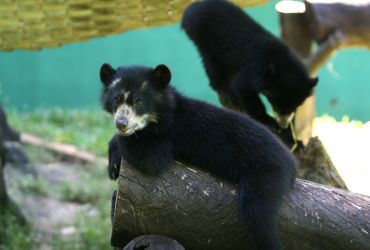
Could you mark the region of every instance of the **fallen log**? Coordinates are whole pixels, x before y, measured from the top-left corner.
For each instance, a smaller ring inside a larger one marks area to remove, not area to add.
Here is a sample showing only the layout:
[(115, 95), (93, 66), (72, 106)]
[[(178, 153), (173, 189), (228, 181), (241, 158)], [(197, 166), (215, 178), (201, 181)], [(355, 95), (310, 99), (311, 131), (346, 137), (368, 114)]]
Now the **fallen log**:
[[(118, 185), (118, 189), (114, 212), (112, 236), (111, 241), (112, 245), (118, 248), (122, 248), (131, 240), (141, 235), (154, 234), (165, 236), (176, 240), (188, 250), (247, 249), (252, 245), (248, 233), (244, 231), (239, 221), (238, 198), (237, 186), (229, 184), (204, 172), (177, 163), (160, 177), (154, 177), (146, 176), (126, 164), (122, 164)], [(349, 192), (302, 180), (297, 180), (294, 188), (286, 198), (280, 213), (280, 232), (285, 249), (312, 250), (310, 249), (342, 250), (370, 249), (370, 197)]]

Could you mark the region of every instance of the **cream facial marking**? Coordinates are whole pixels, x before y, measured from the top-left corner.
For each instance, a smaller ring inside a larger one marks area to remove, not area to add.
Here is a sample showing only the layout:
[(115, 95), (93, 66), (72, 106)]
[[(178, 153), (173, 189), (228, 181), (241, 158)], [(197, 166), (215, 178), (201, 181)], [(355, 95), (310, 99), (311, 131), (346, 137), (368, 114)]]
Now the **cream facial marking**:
[(134, 109), (130, 106), (124, 103), (119, 106), (116, 111), (114, 115), (114, 122), (120, 118), (120, 117), (124, 116), (127, 121), (128, 121), (127, 125), (124, 129), (120, 129), (118, 128), (119, 133), (124, 136), (128, 136), (134, 133), (138, 130), (140, 130), (144, 128), (151, 122), (155, 122), (156, 120), (154, 116), (152, 115), (147, 114), (141, 115), (137, 115)]
[(287, 128), (292, 120), (293, 120), (294, 116), (294, 113), (292, 113), (288, 115), (281, 115), (277, 114), (275, 115), (277, 123), (278, 123), (281, 128)]
[(121, 77), (117, 77), (119, 78), (114, 79), (110, 85), (110, 89), (111, 88), (117, 85), (117, 83), (121, 81)]
[(145, 90), (148, 84), (148, 82), (146, 81), (144, 81), (141, 86), (140, 89), (141, 91)]
[(124, 100), (126, 101), (130, 92), (131, 91), (128, 91), (124, 93)]

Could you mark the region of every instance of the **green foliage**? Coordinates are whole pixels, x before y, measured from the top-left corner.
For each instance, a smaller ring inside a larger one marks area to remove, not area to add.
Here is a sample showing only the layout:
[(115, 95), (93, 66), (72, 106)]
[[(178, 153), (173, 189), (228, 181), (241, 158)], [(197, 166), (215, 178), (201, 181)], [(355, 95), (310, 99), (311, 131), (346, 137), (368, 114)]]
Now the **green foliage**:
[(75, 224), (76, 232), (67, 238), (59, 235), (55, 235), (52, 243), (53, 249), (62, 250), (76, 249), (77, 250), (105, 250), (109, 250), (113, 248), (110, 245), (111, 222), (110, 219), (110, 199), (116, 183), (108, 180), (105, 169), (99, 166), (88, 166), (90, 171), (81, 174), (80, 182), (75, 185), (66, 184), (61, 186), (57, 192), (60, 199), (91, 204), (91, 209), (79, 213), (75, 218)]
[(24, 132), (33, 133), (43, 138), (62, 143), (68, 143), (76, 145), (78, 148), (90, 151), (102, 156), (106, 155), (108, 141), (115, 131), (111, 118), (104, 112), (100, 110), (66, 110), (58, 108), (52, 108), (54, 109), (43, 110), (39, 110), (29, 113), (20, 113), (16, 111), (9, 111), (8, 114), (10, 124), (18, 130)]
[[(75, 232), (69, 235), (63, 235), (59, 233), (53, 235), (53, 239), (49, 242), (51, 249), (64, 250), (74, 249), (79, 250), (102, 249), (112, 249), (110, 245), (111, 224), (110, 217), (110, 210), (111, 196), (116, 184), (108, 179), (105, 166), (90, 164), (82, 166), (76, 166), (76, 178), (54, 181), (41, 177), (23, 176), (17, 180), (21, 193), (45, 196), (65, 201), (86, 204), (87, 209), (77, 214), (74, 221)], [(96, 110), (72, 110), (53, 109), (49, 110), (40, 110), (29, 113), (21, 113), (14, 111), (7, 112), (10, 124), (20, 131), (34, 134), (44, 139), (64, 143), (74, 144), (81, 149), (87, 150), (98, 155), (106, 157), (108, 141), (115, 131), (111, 118), (102, 111)], [(5, 229), (8, 239), (2, 243), (0, 250), (11, 249), (37, 249), (36, 245), (42, 242), (31, 242), (32, 236), (30, 228), (25, 235), (23, 229), (14, 225)], [(63, 160), (59, 156), (46, 150), (31, 146), (26, 146), (25, 149), (31, 161), (35, 163), (50, 163)], [(1, 224), (0, 232), (5, 227)], [(56, 232), (60, 232), (60, 228), (56, 228)]]
[[(60, 250), (68, 250), (72, 249), (77, 250), (111, 250), (110, 241), (111, 224), (109, 220), (107, 220), (106, 215), (99, 211), (92, 215), (81, 213), (77, 216), (75, 226), (77, 230), (73, 235), (68, 237), (64, 237), (60, 235), (55, 235), (52, 242), (53, 249)], [(108, 211), (104, 211), (105, 214)]]
[(9, 211), (5, 211), (5, 213), (0, 215), (0, 250), (11, 250), (28, 249), (32, 249), (35, 244), (34, 240), (34, 236), (29, 225), (20, 225), (18, 221), (14, 215)]
[(18, 178), (18, 186), (20, 190), (24, 193), (29, 194), (36, 194), (42, 196), (48, 196), (51, 190), (50, 189), (50, 183), (49, 183), (45, 180), (41, 178), (32, 176), (33, 175), (23, 175), (22, 178)]
[(73, 185), (69, 182), (62, 183), (54, 188), (56, 194), (60, 200), (70, 201), (80, 203), (90, 203), (99, 204), (100, 198), (106, 197), (110, 197), (111, 193), (114, 188), (114, 182), (109, 181), (105, 168), (101, 166), (91, 166), (87, 166), (88, 171), (79, 173), (79, 181), (73, 184)]

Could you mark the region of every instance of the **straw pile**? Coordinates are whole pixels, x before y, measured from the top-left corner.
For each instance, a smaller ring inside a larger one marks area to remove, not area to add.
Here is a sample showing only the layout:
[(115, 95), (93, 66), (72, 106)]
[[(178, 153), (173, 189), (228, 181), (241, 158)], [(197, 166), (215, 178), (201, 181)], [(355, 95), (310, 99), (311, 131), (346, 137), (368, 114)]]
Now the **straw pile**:
[[(189, 0), (75, 0), (0, 0), (0, 50), (28, 49), (35, 50), (47, 47), (58, 47), (65, 43), (81, 41), (92, 38), (112, 34), (121, 33), (131, 29), (160, 25), (171, 24), (178, 21), (187, 5), (193, 1)], [(244, 7), (264, 3), (268, 0), (235, 0), (236, 3)]]

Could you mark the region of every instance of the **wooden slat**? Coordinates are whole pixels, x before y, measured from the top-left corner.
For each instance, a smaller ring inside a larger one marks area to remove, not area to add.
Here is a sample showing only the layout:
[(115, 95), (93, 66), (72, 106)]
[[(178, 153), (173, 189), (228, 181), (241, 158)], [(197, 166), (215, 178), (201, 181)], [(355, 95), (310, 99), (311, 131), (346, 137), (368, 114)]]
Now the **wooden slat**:
[[(0, 0), (0, 50), (28, 49), (33, 50), (42, 48), (59, 46), (68, 42), (75, 42), (110, 34), (115, 34), (124, 32), (128, 30), (152, 26), (170, 24), (177, 22), (181, 17), (184, 10), (192, 1), (190, 0), (117, 0), (113, 1), (93, 0)], [(235, 0), (234, 2), (243, 7), (266, 3), (269, 0)]]

